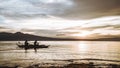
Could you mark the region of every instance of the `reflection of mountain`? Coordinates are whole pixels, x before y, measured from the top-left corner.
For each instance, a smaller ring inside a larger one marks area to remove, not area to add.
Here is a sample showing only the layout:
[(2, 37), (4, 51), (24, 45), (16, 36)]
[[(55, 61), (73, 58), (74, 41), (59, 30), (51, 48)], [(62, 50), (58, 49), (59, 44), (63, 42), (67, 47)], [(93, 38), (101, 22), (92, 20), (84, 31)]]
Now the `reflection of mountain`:
[(3, 41), (10, 41), (23, 40), (46, 40), (53, 41), (51, 40), (57, 41), (57, 40), (61, 41), (64, 40), (62, 41), (66, 40), (77, 41), (81, 40), (84, 41), (120, 41), (120, 37), (116, 37), (106, 38), (92, 39), (75, 39), (61, 38), (54, 38), (46, 37), (38, 36), (27, 34), (26, 34), (19, 32), (15, 33), (11, 33), (1, 32), (0, 35), (0, 40)]

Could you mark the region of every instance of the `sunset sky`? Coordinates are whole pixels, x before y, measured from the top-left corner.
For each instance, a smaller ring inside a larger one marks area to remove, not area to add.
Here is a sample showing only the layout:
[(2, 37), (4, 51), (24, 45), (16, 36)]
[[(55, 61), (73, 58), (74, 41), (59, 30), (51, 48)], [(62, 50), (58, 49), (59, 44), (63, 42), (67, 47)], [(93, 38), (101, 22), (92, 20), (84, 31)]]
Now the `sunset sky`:
[(28, 33), (41, 36), (55, 37), (66, 38), (96, 38), (105, 37), (120, 36), (120, 0), (0, 0), (0, 32), (10, 32), (14, 33), (19, 31), (24, 33)]

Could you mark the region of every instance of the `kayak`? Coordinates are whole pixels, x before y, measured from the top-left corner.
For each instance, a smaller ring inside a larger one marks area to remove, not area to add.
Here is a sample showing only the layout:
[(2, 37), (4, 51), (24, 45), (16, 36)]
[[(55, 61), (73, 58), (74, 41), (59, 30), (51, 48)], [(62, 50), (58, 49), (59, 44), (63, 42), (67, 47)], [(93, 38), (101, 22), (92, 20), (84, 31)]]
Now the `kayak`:
[[(27, 49), (38, 48), (47, 48), (51, 45), (37, 45), (35, 46), (31, 44), (29, 46), (28, 44)], [(21, 48), (25, 48), (26, 46), (24, 45), (17, 44), (18, 47)]]

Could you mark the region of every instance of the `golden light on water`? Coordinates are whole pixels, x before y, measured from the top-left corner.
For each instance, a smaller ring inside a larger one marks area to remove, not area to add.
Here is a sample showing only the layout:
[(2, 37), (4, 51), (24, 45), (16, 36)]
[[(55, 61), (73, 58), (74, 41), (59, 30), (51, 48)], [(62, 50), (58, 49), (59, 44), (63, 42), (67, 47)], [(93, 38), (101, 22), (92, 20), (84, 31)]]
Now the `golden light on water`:
[(81, 42), (77, 45), (78, 47), (78, 51), (81, 52), (89, 50), (88, 49), (87, 43), (83, 42)]

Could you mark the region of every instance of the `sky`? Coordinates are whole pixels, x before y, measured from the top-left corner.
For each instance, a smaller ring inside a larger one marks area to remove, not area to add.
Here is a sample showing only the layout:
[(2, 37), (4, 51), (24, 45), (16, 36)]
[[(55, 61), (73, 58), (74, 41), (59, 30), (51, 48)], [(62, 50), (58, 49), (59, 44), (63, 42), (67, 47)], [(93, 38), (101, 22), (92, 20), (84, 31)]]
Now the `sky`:
[(14, 33), (16, 32), (20, 32), (32, 34), (40, 36), (54, 37), (65, 38), (96, 38), (107, 37), (120, 36), (120, 0), (0, 0), (0, 32), (10, 32)]

